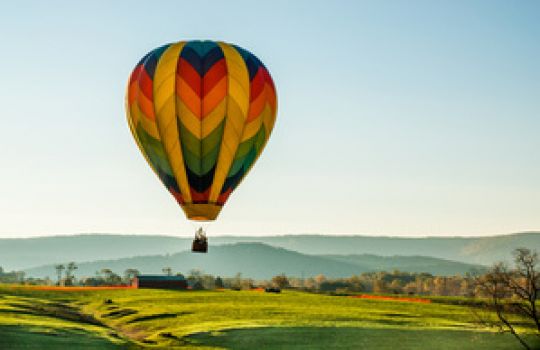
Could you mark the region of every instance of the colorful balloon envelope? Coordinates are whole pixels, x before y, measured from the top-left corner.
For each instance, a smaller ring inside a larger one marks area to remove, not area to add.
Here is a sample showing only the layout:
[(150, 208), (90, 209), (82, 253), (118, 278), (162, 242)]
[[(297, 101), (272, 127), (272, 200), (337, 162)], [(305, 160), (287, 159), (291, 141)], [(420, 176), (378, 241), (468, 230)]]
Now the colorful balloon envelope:
[(126, 102), (127, 117), (132, 134), (147, 162), (180, 205), (189, 219), (202, 221), (215, 220), (231, 194), (249, 171), (265, 147), (274, 125), (277, 105), (275, 88), (269, 72), (258, 58), (246, 50), (228, 43), (208, 41), (183, 41), (157, 48), (142, 58), (133, 71), (129, 80)]

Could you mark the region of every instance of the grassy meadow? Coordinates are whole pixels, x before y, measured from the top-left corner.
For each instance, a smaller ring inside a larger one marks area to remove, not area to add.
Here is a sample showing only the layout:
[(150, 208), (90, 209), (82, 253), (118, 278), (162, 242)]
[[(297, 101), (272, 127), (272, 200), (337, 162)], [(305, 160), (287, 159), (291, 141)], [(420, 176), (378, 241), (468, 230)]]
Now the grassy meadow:
[(469, 306), (464, 306), (466, 299), (452, 298), (432, 298), (430, 303), (364, 299), (313, 294), (291, 291), (275, 294), (253, 291), (167, 291), (157, 290), (47, 291), (0, 285), (0, 349), (65, 349), (68, 344), (71, 349), (327, 349), (519, 349), (519, 345), (512, 336), (479, 326)]

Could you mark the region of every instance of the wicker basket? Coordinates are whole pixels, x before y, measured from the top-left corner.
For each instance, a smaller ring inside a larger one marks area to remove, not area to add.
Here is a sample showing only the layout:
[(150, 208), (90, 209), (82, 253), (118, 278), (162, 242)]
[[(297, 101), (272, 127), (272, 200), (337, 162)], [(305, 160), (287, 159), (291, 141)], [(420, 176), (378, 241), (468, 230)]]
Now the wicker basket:
[(208, 245), (207, 240), (194, 239), (192, 245), (192, 252), (205, 253), (206, 253), (208, 249)]

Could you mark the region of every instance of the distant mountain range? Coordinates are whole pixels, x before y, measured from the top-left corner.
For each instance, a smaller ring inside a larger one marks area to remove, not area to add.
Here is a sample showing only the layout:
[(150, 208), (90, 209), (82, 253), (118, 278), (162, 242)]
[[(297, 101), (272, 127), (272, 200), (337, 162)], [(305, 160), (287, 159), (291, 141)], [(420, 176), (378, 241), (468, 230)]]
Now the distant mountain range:
[[(473, 269), (482, 270), (482, 266), (428, 257), (417, 256), (405, 257), (401, 256), (385, 257), (370, 255), (308, 255), (259, 243), (237, 243), (233, 244), (210, 247), (209, 254), (196, 254), (186, 251), (169, 255), (153, 255), (79, 263), (77, 272), (77, 276), (92, 276), (103, 268), (108, 268), (120, 274), (128, 268), (136, 268), (143, 273), (162, 273), (163, 267), (170, 267), (176, 272), (188, 273), (193, 269), (198, 269), (206, 273), (223, 276), (233, 276), (239, 272), (245, 277), (257, 279), (269, 279), (273, 276), (283, 273), (289, 276), (304, 277), (311, 277), (320, 274), (333, 278), (346, 277), (364, 272), (381, 271), (391, 271), (397, 269), (410, 272), (426, 272), (438, 275), (446, 275), (463, 274)], [(38, 277), (55, 276), (54, 264), (24, 270), (28, 276)]]
[[(217, 246), (239, 243), (257, 242), (309, 255), (357, 255), (370, 254), (380, 256), (425, 256), (473, 264), (488, 265), (501, 260), (510, 260), (512, 250), (518, 247), (526, 247), (540, 251), (540, 231), (506, 235), (485, 237), (434, 237), (418, 238), (316, 235), (250, 236), (230, 236), (210, 237), (210, 249), (209, 260), (217, 250)], [(0, 239), (0, 266), (7, 270), (24, 269), (53, 263), (74, 261), (79, 262), (102, 260), (113, 260), (137, 256), (173, 254), (190, 249), (192, 238), (166, 236), (86, 234), (88, 235), (61, 236), (19, 239)], [(353, 262), (340, 260), (339, 262), (351, 264)]]

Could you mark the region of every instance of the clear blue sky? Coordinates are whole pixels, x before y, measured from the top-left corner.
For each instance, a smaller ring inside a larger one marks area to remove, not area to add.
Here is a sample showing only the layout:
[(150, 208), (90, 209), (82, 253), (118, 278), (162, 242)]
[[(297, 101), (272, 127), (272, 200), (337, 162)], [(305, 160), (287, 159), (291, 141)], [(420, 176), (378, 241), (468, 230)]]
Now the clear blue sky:
[(235, 43), (255, 53), (270, 69), (279, 92), (278, 120), (267, 149), (246, 180), (231, 197), (217, 222), (210, 226), (210, 235), (280, 233), (347, 233), (397, 235), (481, 235), (540, 229), (540, 1), (250, 1), (13, 1), (0, 4), (0, 98), (2, 130), (0, 141), (0, 236), (9, 237), (86, 232), (192, 234), (193, 227), (147, 165), (129, 134), (124, 112), (124, 90), (130, 70), (144, 53), (164, 43), (186, 39), (216, 39)]

